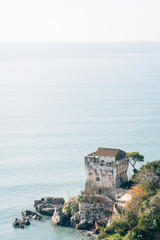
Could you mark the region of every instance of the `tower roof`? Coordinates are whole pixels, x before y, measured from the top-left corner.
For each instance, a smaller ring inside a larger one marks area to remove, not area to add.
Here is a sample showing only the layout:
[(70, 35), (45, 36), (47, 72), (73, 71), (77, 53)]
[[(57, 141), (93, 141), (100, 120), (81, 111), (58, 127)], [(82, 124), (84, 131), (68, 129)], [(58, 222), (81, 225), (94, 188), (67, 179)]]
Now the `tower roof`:
[(119, 149), (105, 148), (99, 147), (96, 152), (94, 152), (90, 154), (87, 155), (90, 156), (107, 156), (116, 157), (119, 152), (121, 151), (121, 152), (123, 151)]

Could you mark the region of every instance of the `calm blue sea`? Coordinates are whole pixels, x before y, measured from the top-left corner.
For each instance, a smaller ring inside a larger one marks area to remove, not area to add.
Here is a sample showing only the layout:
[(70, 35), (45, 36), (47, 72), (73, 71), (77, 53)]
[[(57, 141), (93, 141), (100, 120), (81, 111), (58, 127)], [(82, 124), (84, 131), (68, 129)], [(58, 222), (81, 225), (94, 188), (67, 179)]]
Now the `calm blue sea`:
[(84, 155), (94, 151), (100, 146), (105, 147), (119, 148), (125, 151), (138, 151), (145, 156), (145, 161), (160, 160), (160, 43), (54, 43), (43, 43), (39, 44), (33, 43), (31, 44), (0, 44), (0, 240), (26, 240), (30, 239), (37, 240), (79, 240), (84, 238), (77, 230), (52, 226), (50, 219), (44, 222), (34, 222), (23, 230), (13, 228), (12, 223), (15, 217), (20, 217), (23, 210), (28, 209), (33, 209), (33, 200), (47, 196), (64, 196), (67, 201), (69, 191), (69, 196), (74, 196), (84, 189), (85, 180), (84, 163)]

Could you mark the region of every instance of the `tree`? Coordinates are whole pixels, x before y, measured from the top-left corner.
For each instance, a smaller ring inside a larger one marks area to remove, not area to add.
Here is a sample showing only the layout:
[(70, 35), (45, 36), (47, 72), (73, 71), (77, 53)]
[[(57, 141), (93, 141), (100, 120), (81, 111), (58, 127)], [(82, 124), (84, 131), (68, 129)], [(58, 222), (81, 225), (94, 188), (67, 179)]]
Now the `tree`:
[(131, 165), (133, 168), (134, 175), (137, 171), (137, 169), (135, 167), (136, 163), (139, 162), (143, 162), (144, 160), (144, 156), (139, 154), (139, 152), (130, 152), (125, 155), (129, 157), (129, 161)]
[(145, 193), (143, 188), (137, 185), (135, 186), (133, 186), (132, 189), (129, 190), (128, 193), (129, 194), (133, 197), (132, 198), (130, 201), (126, 202), (126, 206), (130, 208), (133, 207), (134, 211), (137, 206), (137, 209), (140, 205), (140, 204), (144, 199), (145, 198), (147, 197), (147, 194)]
[(160, 160), (156, 160), (158, 161), (149, 162), (145, 164), (145, 165), (141, 167), (137, 174), (135, 175), (134, 179), (136, 184), (138, 184), (144, 188), (145, 192), (150, 196), (152, 196), (157, 193), (157, 190), (160, 189)]

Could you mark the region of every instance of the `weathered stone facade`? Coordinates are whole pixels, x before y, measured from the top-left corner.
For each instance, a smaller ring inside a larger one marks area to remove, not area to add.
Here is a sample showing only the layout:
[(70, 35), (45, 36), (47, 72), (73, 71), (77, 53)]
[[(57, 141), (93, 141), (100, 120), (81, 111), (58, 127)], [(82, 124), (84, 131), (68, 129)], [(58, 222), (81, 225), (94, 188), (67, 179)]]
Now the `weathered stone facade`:
[(86, 182), (85, 191), (88, 192), (92, 193), (95, 195), (104, 195), (108, 193), (108, 192), (112, 190), (120, 187), (122, 183), (126, 182), (128, 180), (127, 173), (129, 162), (128, 157), (127, 159), (126, 154), (124, 151), (117, 149), (102, 148), (98, 148), (96, 152), (90, 154), (85, 157)]

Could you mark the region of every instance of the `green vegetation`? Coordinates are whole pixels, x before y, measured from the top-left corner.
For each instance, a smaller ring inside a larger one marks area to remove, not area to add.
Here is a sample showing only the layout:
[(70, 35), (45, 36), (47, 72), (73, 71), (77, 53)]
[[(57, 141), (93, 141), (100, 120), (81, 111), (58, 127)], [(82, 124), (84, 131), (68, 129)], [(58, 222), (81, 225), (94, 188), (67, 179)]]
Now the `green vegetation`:
[(65, 213), (69, 216), (72, 216), (79, 211), (79, 203), (81, 202), (92, 203), (96, 203), (97, 201), (96, 197), (93, 194), (87, 193), (83, 191), (82, 190), (80, 194), (79, 194), (77, 198), (70, 199), (66, 204), (64, 208)]
[(159, 240), (160, 238), (160, 161), (153, 161), (142, 166), (140, 170), (136, 172), (133, 179), (134, 185), (129, 192), (132, 196), (132, 200), (126, 203), (125, 209), (121, 213), (119, 217), (114, 217), (112, 222), (107, 228), (102, 228), (98, 237), (96, 238), (99, 240), (101, 239), (106, 240)]
[(128, 152), (130, 153), (126, 153), (126, 157), (127, 155), (129, 157), (129, 161), (131, 165), (133, 167), (133, 171), (135, 175), (137, 171), (137, 169), (135, 167), (136, 163), (139, 162), (143, 162), (144, 160), (144, 156), (139, 154), (139, 152)]
[(95, 203), (96, 201), (96, 199), (94, 195), (83, 191), (82, 190), (79, 196), (78, 194), (78, 201), (80, 202)]
[(160, 188), (160, 161), (155, 161), (148, 163), (141, 167), (140, 172), (139, 170), (134, 178), (134, 181), (135, 183), (140, 185), (140, 186), (144, 187), (145, 190), (149, 196), (152, 196), (156, 194), (158, 188), (159, 190)]
[(68, 216), (72, 216), (73, 215), (77, 212), (79, 211), (79, 204), (77, 200), (78, 199), (76, 199), (68, 201), (65, 207), (64, 208), (65, 211)]

